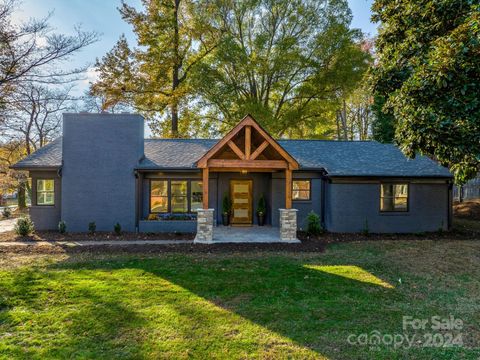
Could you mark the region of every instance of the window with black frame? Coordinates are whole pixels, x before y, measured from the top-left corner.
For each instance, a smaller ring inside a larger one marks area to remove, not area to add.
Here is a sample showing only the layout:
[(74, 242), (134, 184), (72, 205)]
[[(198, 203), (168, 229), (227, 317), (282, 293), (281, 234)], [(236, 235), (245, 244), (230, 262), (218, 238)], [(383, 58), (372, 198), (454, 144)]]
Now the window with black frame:
[(409, 194), (408, 184), (393, 184), (381, 184), (380, 195), (380, 211), (385, 212), (404, 212), (408, 211), (408, 192)]
[(192, 180), (155, 180), (150, 181), (150, 213), (190, 213), (188, 212), (194, 213), (198, 208), (202, 208), (203, 202), (203, 192), (202, 181)]
[(310, 200), (311, 196), (310, 197), (311, 187), (311, 181), (309, 180), (293, 180), (292, 185), (292, 200), (297, 201), (306, 201)]
[(188, 199), (187, 194), (188, 186), (188, 182), (184, 180), (172, 180), (170, 184), (171, 194), (171, 213), (184, 213), (188, 212)]
[(150, 213), (164, 213), (168, 212), (168, 180), (152, 180), (150, 186)]
[(191, 181), (191, 185), (190, 190), (191, 194), (190, 201), (190, 210), (191, 212), (195, 212), (203, 207), (203, 190), (202, 181)]
[(54, 199), (55, 195), (54, 188), (55, 188), (54, 183), (54, 179), (37, 179), (36, 187), (37, 195), (37, 205), (41, 206), (50, 205), (50, 206), (54, 205)]

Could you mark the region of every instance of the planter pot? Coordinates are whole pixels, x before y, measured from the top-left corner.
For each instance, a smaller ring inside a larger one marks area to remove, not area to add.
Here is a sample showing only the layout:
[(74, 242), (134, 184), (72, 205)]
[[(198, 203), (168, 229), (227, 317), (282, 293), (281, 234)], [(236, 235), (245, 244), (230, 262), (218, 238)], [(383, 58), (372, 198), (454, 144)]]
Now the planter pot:
[(260, 226), (264, 226), (265, 222), (265, 214), (257, 214), (258, 225)]
[(222, 222), (224, 226), (229, 226), (229, 214), (227, 214), (223, 213), (222, 216)]

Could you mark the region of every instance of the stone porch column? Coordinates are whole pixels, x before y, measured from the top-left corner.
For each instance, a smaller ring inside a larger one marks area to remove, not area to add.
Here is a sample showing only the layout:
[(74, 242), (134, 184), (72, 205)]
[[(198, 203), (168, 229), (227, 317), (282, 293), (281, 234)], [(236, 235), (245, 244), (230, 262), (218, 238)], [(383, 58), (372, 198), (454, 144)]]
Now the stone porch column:
[(280, 240), (287, 242), (299, 242), (296, 235), (297, 229), (297, 209), (279, 209), (280, 213)]
[(214, 214), (214, 209), (197, 209), (197, 231), (196, 236), (193, 243), (213, 243), (213, 236)]

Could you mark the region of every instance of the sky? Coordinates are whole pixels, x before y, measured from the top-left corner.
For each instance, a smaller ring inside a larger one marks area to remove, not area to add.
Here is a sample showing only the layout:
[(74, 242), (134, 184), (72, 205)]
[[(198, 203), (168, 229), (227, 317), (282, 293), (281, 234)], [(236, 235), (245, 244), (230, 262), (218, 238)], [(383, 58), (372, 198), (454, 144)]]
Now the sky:
[[(51, 12), (50, 24), (56, 31), (67, 34), (72, 33), (75, 25), (80, 25), (85, 31), (97, 31), (100, 35), (100, 40), (77, 54), (70, 64), (72, 68), (87, 65), (93, 65), (96, 58), (100, 58), (113, 47), (120, 35), (124, 33), (131, 44), (135, 43), (135, 38), (130, 26), (122, 20), (117, 9), (121, 5), (121, 0), (23, 0), (19, 9), (15, 14), (16, 21), (33, 17), (37, 18), (46, 16)], [(364, 32), (372, 36), (376, 34), (376, 25), (370, 22), (370, 8), (373, 0), (348, 0), (353, 16), (352, 27), (359, 28)], [(76, 92), (81, 93), (88, 88), (88, 82), (95, 79), (95, 71), (88, 71), (85, 79), (78, 84)], [(128, 4), (140, 8), (141, 0), (125, 0)]]

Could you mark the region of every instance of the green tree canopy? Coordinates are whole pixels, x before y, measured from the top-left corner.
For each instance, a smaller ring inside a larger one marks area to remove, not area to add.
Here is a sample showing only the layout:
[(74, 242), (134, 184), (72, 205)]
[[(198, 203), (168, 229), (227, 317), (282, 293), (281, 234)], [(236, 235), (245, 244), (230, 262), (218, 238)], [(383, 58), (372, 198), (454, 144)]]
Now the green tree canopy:
[[(335, 113), (340, 95), (345, 96), (354, 89), (368, 67), (369, 54), (361, 49), (362, 33), (349, 29), (352, 16), (346, 0), (143, 0), (143, 10), (137, 10), (125, 4), (120, 9), (123, 18), (132, 25), (138, 39), (138, 48), (131, 48), (123, 36), (117, 45), (98, 62), (99, 79), (91, 88), (92, 94), (103, 98), (107, 108), (119, 102), (130, 104), (149, 118), (153, 133), (160, 135), (208, 135), (213, 132), (222, 133), (249, 112), (276, 136), (319, 137), (333, 133), (335, 126)], [(166, 109), (170, 112), (171, 122), (166, 122)]]
[(368, 67), (369, 54), (361, 50), (361, 32), (349, 29), (352, 15), (345, 0), (328, 1), (316, 0), (224, 0), (219, 7), (220, 22), (225, 23), (225, 34), (220, 45), (197, 69), (195, 86), (211, 116), (221, 120), (220, 131), (231, 126), (247, 113), (252, 113), (274, 136), (316, 136), (333, 130), (334, 116), (338, 92), (351, 92)]
[[(193, 67), (215, 48), (218, 40), (219, 30), (212, 22), (215, 17), (210, 14), (212, 8), (208, 0), (142, 0), (143, 10), (138, 10), (122, 2), (120, 12), (124, 20), (132, 25), (138, 41), (138, 48), (131, 49), (123, 35), (113, 49), (97, 62), (96, 67), (99, 73), (99, 80), (91, 86), (91, 95), (106, 97), (105, 108), (120, 102), (132, 104), (136, 109), (154, 121), (157, 126), (152, 129), (156, 133), (175, 137), (179, 135), (179, 112), (183, 103), (193, 94), (188, 80)], [(170, 113), (170, 131), (163, 125), (167, 109)]]
[(480, 6), (477, 0), (398, 0), (393, 2), (388, 0), (376, 0), (372, 8), (374, 13), (373, 20), (382, 22), (376, 44), (378, 63), (372, 72), (372, 78), (376, 96), (385, 99), (385, 104), (382, 108), (383, 113), (394, 115), (395, 139), (405, 154), (413, 158), (417, 152), (426, 154), (436, 159), (442, 164), (449, 167), (454, 174), (457, 182), (461, 183), (475, 176), (479, 169), (480, 156)]
[(386, 101), (384, 96), (377, 93), (373, 98), (373, 103), (371, 107), (374, 114), (374, 120), (372, 124), (372, 138), (377, 141), (384, 143), (391, 143), (394, 141), (395, 133), (395, 119), (393, 115), (384, 111), (384, 106)]

